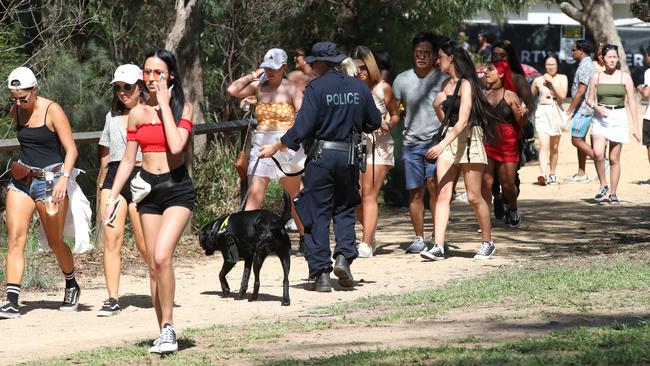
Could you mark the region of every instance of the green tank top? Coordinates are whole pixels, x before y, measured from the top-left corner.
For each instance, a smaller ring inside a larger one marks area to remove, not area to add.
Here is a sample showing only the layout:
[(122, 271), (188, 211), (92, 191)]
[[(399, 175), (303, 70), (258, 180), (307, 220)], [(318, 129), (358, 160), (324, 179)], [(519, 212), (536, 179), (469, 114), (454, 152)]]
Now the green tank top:
[[(597, 84), (596, 91), (598, 105), (599, 104), (610, 106), (623, 106), (624, 104), (626, 94), (626, 90), (625, 86), (622, 82), (622, 72), (621, 74), (621, 84)], [(598, 78), (599, 80), (600, 72)]]

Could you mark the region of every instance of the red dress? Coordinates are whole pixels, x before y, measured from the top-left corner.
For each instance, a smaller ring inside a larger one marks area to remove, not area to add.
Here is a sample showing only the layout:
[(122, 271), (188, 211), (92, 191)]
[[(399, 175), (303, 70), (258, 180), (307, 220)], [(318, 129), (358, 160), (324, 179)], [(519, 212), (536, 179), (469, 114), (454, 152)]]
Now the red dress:
[(500, 162), (507, 162), (518, 163), (520, 159), (520, 153), (518, 148), (519, 132), (517, 128), (515, 128), (515, 118), (512, 110), (508, 105), (504, 97), (495, 107), (496, 111), (505, 122), (497, 124), (497, 127), (499, 135), (499, 141), (494, 145), (485, 144), (486, 153), (488, 158)]

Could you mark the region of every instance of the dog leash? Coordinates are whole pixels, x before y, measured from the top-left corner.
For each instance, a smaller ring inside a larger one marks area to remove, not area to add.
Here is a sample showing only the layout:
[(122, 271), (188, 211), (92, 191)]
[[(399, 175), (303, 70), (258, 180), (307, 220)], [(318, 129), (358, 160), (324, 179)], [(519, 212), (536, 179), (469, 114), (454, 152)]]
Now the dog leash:
[[(287, 176), (292, 177), (301, 175), (304, 171), (304, 168), (297, 172), (285, 172), (278, 160), (274, 157), (271, 157), (272, 160), (281, 172)], [(259, 164), (260, 159), (259, 156), (256, 160), (252, 170), (249, 176), (248, 183), (250, 187), (251, 180)], [(238, 210), (243, 211), (246, 205), (247, 199), (249, 194), (249, 190), (247, 190)]]

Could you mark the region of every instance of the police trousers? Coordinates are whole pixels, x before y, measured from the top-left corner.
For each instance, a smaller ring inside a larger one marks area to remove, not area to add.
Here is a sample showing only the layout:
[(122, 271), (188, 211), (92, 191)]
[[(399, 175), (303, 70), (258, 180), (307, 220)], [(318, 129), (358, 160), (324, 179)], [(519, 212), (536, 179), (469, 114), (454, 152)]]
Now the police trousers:
[[(315, 278), (322, 273), (332, 271), (332, 259), (341, 254), (351, 263), (359, 255), (355, 243), (355, 207), (359, 205), (361, 201), (359, 193), (359, 174), (358, 165), (348, 166), (348, 152), (333, 150), (323, 150), (319, 158), (309, 157), (305, 165), (304, 182), (304, 187), (298, 196), (295, 204), (297, 212), (305, 229), (305, 256), (308, 263), (310, 278)], [(334, 234), (336, 243), (333, 256), (331, 254), (329, 238), (330, 230), (330, 222), (334, 220)]]

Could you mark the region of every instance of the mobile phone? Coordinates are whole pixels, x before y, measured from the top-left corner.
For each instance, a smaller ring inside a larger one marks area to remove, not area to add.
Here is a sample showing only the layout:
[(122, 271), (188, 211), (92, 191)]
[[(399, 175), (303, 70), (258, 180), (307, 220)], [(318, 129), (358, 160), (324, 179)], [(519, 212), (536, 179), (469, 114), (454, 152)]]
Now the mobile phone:
[(263, 72), (260, 76), (259, 78), (260, 84), (264, 84), (268, 79), (266, 72)]

